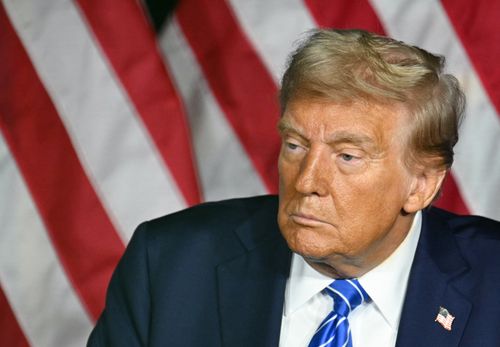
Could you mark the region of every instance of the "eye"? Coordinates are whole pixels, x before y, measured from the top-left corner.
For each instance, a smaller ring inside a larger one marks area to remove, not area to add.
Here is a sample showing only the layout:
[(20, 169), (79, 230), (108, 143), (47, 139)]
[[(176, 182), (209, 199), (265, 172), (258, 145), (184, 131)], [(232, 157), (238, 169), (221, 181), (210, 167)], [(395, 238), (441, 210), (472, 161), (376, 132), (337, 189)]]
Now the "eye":
[(344, 153), (340, 152), (337, 156), (337, 160), (338, 160), (340, 164), (351, 167), (358, 166), (362, 163), (362, 159), (363, 157), (362, 153), (354, 153), (350, 152), (348, 153), (344, 152)]
[(342, 160), (346, 161), (347, 162), (354, 160), (355, 158), (354, 156), (346, 153), (342, 153), (341, 156)]
[(284, 158), (293, 159), (298, 159), (302, 157), (306, 150), (305, 146), (297, 140), (293, 138), (286, 138), (288, 139), (283, 139), (282, 146), (282, 150), (281, 152), (284, 157)]
[(336, 164), (340, 171), (346, 174), (352, 174), (359, 173), (365, 166), (367, 162), (366, 157), (366, 153), (359, 149), (355, 148), (344, 148), (338, 150), (335, 154)]

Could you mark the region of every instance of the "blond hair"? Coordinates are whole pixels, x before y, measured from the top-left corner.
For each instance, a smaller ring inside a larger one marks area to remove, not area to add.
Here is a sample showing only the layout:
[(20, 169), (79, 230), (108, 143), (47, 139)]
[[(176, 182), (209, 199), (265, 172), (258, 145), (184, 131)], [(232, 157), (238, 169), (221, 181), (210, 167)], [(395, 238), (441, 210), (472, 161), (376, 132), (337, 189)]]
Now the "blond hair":
[(458, 131), (465, 105), (465, 98), (455, 77), (443, 72), (445, 59), (417, 47), (408, 45), (399, 41), (360, 30), (313, 30), (290, 57), (281, 83), (280, 100), (282, 114), (291, 99), (300, 97), (315, 98), (343, 103), (361, 99), (371, 102), (384, 103), (398, 102), (404, 105), (413, 120), (411, 134), (408, 139), (409, 157), (412, 162), (423, 163), (431, 162), (434, 167), (448, 169), (453, 163), (453, 148), (458, 140)]

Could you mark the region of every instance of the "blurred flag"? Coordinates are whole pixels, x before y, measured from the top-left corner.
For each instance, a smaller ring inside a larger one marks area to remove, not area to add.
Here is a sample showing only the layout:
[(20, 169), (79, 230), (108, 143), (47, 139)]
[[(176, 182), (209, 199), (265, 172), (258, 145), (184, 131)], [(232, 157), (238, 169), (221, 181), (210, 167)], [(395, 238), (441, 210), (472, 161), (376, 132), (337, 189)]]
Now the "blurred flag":
[(0, 12), (0, 346), (82, 346), (102, 308), (108, 279), (133, 231), (140, 222), (208, 200), (276, 192), (279, 142), (275, 127), (279, 114), (277, 99), (278, 84), (287, 56), (297, 39), (312, 27), (362, 28), (389, 35), (447, 56), (449, 70), (461, 80), (468, 96), (468, 117), (461, 128), (461, 139), (456, 149), (456, 161), (438, 205), (460, 213), (474, 213), (500, 219), (500, 71), (496, 66), (496, 57), (500, 56), (500, 3), (493, 0), (470, 1), (350, 0), (254, 0), (181, 0), (172, 19), (156, 34), (148, 20), (147, 9), (135, 0), (2, 0)]

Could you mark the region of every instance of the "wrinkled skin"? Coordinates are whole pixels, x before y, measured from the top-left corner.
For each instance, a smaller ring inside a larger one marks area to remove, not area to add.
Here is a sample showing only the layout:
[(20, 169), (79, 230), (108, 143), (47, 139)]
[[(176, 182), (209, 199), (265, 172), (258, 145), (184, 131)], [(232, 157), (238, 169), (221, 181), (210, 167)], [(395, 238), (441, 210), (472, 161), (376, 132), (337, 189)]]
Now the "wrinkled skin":
[(415, 212), (429, 204), (441, 183), (444, 173), (435, 174), (429, 170), (411, 170), (404, 164), (405, 148), (405, 139), (408, 135), (409, 118), (402, 105), (383, 105), (358, 102), (346, 104), (297, 99), (288, 104), (279, 125), (282, 141), (279, 162), (280, 184), (280, 197), (278, 221), (282, 233), (291, 249), (304, 257), (309, 264), (319, 271), (334, 278), (351, 278), (360, 276), (379, 264), (391, 254), (405, 238), (411, 226)]

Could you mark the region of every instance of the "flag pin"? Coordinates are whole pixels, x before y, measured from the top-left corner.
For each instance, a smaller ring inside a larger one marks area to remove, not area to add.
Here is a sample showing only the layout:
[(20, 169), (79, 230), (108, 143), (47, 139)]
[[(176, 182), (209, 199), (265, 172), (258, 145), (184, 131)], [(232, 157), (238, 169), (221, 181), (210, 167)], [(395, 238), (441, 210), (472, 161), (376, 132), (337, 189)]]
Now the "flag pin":
[(441, 324), (443, 328), (449, 331), (451, 331), (452, 324), (455, 317), (452, 315), (450, 313), (446, 308), (439, 306), (439, 311), (436, 317), (435, 321)]

